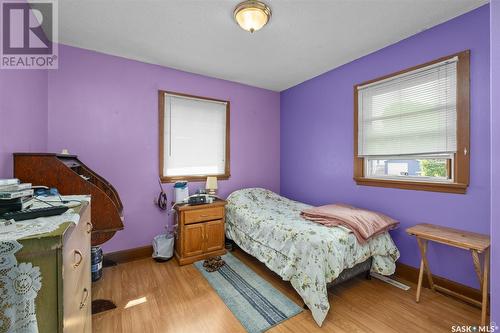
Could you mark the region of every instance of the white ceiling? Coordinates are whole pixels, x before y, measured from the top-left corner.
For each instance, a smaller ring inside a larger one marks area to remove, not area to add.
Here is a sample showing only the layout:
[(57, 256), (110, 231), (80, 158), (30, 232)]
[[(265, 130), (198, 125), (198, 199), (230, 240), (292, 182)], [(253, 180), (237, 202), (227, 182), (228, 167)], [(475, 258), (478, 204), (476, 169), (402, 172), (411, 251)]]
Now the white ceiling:
[(391, 44), (485, 4), (488, 0), (265, 0), (274, 13), (268, 25), (258, 32), (251, 34), (239, 28), (232, 18), (233, 10), (239, 0), (61, 0), (59, 4), (59, 39), (64, 44), (210, 76), (243, 83), (254, 86), (280, 91)]

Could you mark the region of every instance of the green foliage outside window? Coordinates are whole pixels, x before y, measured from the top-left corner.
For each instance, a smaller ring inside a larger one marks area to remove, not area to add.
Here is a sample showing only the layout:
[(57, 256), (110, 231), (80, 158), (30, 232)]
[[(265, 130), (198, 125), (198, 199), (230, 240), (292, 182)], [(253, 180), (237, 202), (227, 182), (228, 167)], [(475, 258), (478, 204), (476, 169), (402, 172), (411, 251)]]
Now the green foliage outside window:
[(420, 160), (420, 164), (423, 172), (423, 175), (429, 177), (447, 177), (447, 171), (446, 164), (445, 160)]

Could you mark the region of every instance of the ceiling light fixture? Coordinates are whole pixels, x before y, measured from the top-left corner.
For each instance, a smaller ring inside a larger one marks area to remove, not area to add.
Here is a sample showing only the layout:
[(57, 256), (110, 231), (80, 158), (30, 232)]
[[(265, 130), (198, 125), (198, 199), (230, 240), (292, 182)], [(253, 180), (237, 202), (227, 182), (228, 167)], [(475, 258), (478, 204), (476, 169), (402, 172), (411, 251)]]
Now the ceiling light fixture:
[(267, 24), (271, 17), (271, 9), (264, 3), (260, 1), (252, 0), (247, 0), (237, 5), (234, 11), (234, 18), (238, 24), (241, 28), (252, 33), (260, 29)]

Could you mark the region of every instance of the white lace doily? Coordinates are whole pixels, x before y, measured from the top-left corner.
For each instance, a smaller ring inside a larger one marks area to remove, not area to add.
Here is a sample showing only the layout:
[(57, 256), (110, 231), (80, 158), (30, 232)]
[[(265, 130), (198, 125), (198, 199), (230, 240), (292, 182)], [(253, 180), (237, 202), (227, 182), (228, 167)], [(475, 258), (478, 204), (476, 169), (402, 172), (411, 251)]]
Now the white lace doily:
[[(38, 332), (36, 316), (35, 301), (38, 292), (42, 286), (42, 278), (39, 267), (34, 266), (28, 262), (18, 263), (15, 255), (23, 246), (17, 241), (22, 238), (38, 235), (56, 230), (62, 223), (69, 222), (78, 223), (80, 216), (70, 209), (62, 215), (17, 222), (8, 225), (0, 224), (0, 332), (25, 332), (29, 333)], [(85, 196), (71, 197), (75, 200), (91, 200)], [(46, 197), (47, 201), (52, 199)]]
[(35, 236), (41, 234), (54, 231), (63, 223), (68, 222), (78, 223), (79, 219), (79, 214), (74, 213), (74, 211), (70, 209), (62, 215), (15, 222), (9, 225), (0, 225), (0, 242), (16, 240), (27, 237)]

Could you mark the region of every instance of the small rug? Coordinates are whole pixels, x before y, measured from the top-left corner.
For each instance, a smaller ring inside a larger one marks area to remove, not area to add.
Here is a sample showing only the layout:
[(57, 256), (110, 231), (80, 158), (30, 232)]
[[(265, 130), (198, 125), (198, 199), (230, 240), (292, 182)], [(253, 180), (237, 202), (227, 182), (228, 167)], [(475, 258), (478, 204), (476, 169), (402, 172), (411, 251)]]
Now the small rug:
[(235, 257), (229, 253), (221, 257), (227, 263), (217, 271), (209, 273), (205, 271), (203, 264), (203, 260), (195, 263), (195, 267), (201, 272), (232, 312), (249, 333), (263, 332), (280, 323), (300, 313), (303, 309), (288, 298)]

